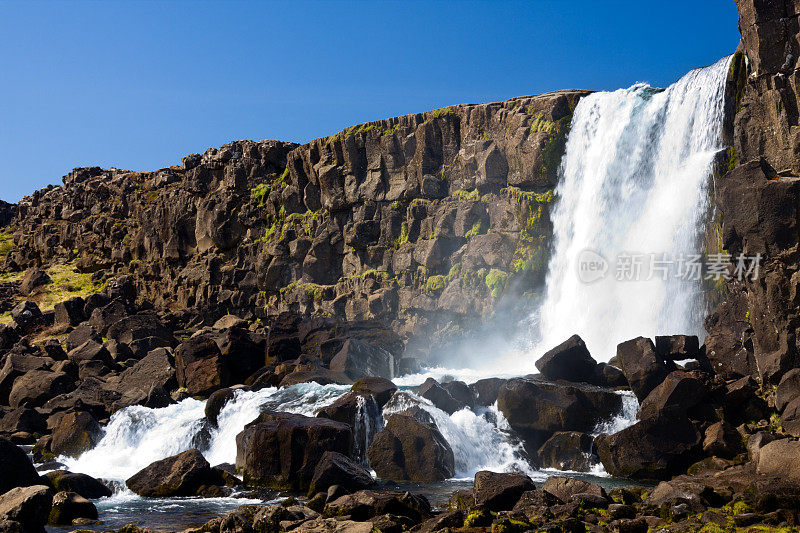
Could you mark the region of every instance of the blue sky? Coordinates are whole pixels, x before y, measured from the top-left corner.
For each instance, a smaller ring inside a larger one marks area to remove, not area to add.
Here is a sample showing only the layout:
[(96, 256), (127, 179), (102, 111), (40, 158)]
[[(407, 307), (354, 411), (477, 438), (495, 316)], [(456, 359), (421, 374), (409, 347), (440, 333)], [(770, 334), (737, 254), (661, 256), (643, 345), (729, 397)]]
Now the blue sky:
[(690, 69), (711, 63), (735, 50), (739, 40), (734, 0), (650, 1), (576, 0), (515, 2), (375, 1), (294, 1), (288, 2), (16, 2), (0, 1), (0, 199), (15, 201), (41, 187), (56, 182), (74, 166), (99, 165), (146, 171), (179, 163), (182, 156), (237, 139), (277, 139), (301, 142), (331, 134), (356, 123), (468, 102), (485, 102), (565, 88), (614, 89), (642, 81), (665, 87)]

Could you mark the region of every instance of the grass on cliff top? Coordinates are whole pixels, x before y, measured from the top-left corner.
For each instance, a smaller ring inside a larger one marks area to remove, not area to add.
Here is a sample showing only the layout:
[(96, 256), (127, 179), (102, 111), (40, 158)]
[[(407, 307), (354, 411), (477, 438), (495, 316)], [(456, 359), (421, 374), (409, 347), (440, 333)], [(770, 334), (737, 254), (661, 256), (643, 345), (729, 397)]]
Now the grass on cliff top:
[[(52, 310), (56, 304), (75, 296), (84, 297), (101, 289), (100, 285), (94, 283), (91, 279), (91, 274), (76, 272), (74, 263), (53, 265), (44, 269), (51, 278), (51, 283), (39, 288), (33, 296), (17, 296), (15, 303), (28, 299), (35, 301), (42, 311)], [(0, 275), (0, 282), (20, 282), (25, 273), (20, 272)], [(0, 323), (11, 323), (11, 318), (10, 312), (0, 314)]]
[(14, 249), (13, 236), (11, 229), (7, 229), (0, 234), (0, 262), (4, 261), (9, 253)]

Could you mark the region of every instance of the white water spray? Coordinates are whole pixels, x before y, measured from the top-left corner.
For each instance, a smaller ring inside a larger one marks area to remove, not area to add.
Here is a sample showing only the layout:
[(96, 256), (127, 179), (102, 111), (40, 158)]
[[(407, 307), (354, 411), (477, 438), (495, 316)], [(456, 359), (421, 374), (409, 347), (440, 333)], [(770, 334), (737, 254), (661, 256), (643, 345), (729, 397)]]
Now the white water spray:
[[(725, 58), (709, 67), (694, 70), (664, 91), (641, 84), (620, 91), (595, 93), (582, 99), (575, 110), (557, 189), (558, 202), (553, 214), (554, 252), (549, 265), (546, 298), (540, 312), (543, 350), (551, 348), (577, 332), (584, 339), (593, 356), (606, 361), (615, 354), (617, 343), (638, 336), (679, 333), (705, 335), (702, 326), (703, 310), (700, 280), (679, 279), (673, 269), (664, 281), (661, 268), (650, 270), (651, 254), (655, 254), (656, 267), (664, 267), (663, 259), (674, 269), (676, 260), (702, 253), (701, 238), (708, 209), (708, 186), (715, 156), (723, 148), (721, 136), (724, 113), (724, 89), (730, 58)], [(586, 284), (587, 276), (579, 276), (579, 268), (587, 268), (585, 249), (597, 254), (609, 264), (605, 277)], [(623, 255), (638, 256), (643, 263), (639, 281), (621, 281), (616, 278), (624, 266)]]

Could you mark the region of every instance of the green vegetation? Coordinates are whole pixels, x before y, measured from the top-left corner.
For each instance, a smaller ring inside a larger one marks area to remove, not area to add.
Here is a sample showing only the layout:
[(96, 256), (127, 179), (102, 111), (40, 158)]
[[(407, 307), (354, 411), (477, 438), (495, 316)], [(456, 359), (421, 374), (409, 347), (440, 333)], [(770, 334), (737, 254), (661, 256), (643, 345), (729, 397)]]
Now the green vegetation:
[(256, 185), (250, 192), (251, 199), (257, 202), (259, 207), (263, 207), (265, 205), (271, 191), (271, 187), (268, 185), (264, 183)]
[(480, 201), (480, 196), (478, 190), (476, 189), (469, 191), (461, 189), (454, 192), (452, 195), (455, 198), (459, 201)]
[(426, 206), (427, 206), (431, 203), (430, 200), (422, 198), (414, 198), (410, 204), (411, 207)]
[(0, 262), (4, 261), (8, 255), (14, 248), (13, 235), (12, 230), (9, 228), (0, 233)]
[(446, 280), (445, 276), (441, 275), (435, 275), (428, 278), (425, 283), (423, 290), (428, 293), (439, 293), (445, 288), (446, 284)]
[(736, 152), (735, 147), (731, 146), (726, 151), (726, 157), (727, 163), (726, 168), (728, 172), (733, 170), (738, 164), (738, 156)]
[(744, 54), (742, 50), (737, 50), (732, 59), (730, 69), (728, 76), (728, 81), (733, 83), (733, 96), (736, 108), (734, 112), (739, 113), (743, 108), (741, 103), (743, 98), (746, 84), (747, 71)]
[(554, 122), (547, 119), (543, 113), (539, 112), (532, 112), (533, 116), (533, 120), (529, 130), (533, 133), (544, 131), (544, 132), (551, 133), (558, 128), (558, 124)]
[(426, 114), (426, 118), (425, 123), (429, 122), (437, 118), (455, 114), (455, 111), (450, 107), (446, 107), (430, 111)]
[(398, 211), (402, 209), (403, 205), (399, 200), (392, 201), (390, 205), (392, 209)]
[(465, 233), (465, 238), (470, 238), (486, 232), (483, 226), (483, 222), (479, 220), (474, 223), (470, 230)]
[(395, 241), (394, 245), (395, 249), (399, 248), (404, 244), (408, 242), (409, 236), (409, 227), (407, 222), (403, 222), (401, 225), (401, 230), (400, 234)]
[(501, 270), (492, 268), (485, 278), (485, 286), (490, 289), (492, 297), (497, 298), (501, 296), (505, 290), (508, 278), (508, 274)]

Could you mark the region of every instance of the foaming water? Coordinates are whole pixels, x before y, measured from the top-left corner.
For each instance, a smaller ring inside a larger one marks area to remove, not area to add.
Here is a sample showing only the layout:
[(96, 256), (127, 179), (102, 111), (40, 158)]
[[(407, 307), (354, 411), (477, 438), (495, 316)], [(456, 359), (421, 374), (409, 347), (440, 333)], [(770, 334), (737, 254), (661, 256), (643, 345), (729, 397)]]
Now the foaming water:
[[(594, 93), (582, 99), (575, 110), (560, 173), (556, 206), (552, 216), (554, 228), (554, 250), (548, 269), (546, 297), (539, 314), (542, 339), (539, 351), (546, 350), (578, 332), (595, 358), (606, 361), (615, 354), (616, 344), (630, 338), (680, 332), (704, 337), (702, 293), (699, 280), (689, 281), (669, 275), (665, 281), (658, 272), (648, 281), (650, 254), (670, 260), (702, 253), (701, 238), (708, 209), (708, 188), (714, 158), (723, 147), (724, 87), (731, 58), (725, 58), (709, 67), (694, 70), (664, 91), (642, 84), (618, 91)], [(607, 276), (589, 283), (577, 273), (588, 250), (601, 256), (608, 264)], [(644, 255), (641, 281), (618, 281), (616, 268), (623, 265), (616, 260), (623, 254)]]
[(234, 398), (223, 407), (218, 416), (218, 428), (211, 427), (205, 420), (205, 402), (189, 398), (164, 408), (153, 409), (140, 406), (129, 407), (119, 411), (112, 416), (97, 445), (77, 458), (62, 457), (58, 459), (72, 471), (112, 480), (124, 480), (155, 461), (174, 455), (191, 448), (198, 448), (211, 464), (234, 463), (236, 454), (235, 436), (264, 409), (275, 410), (313, 416), (320, 408), (329, 404), (349, 390), (348, 386), (334, 385), (321, 386), (314, 383), (305, 383), (281, 389), (268, 388), (257, 391), (236, 391)]

